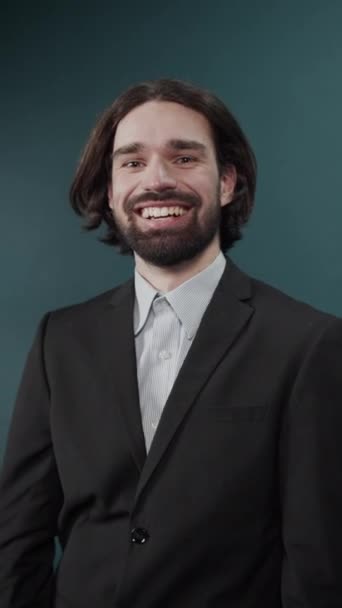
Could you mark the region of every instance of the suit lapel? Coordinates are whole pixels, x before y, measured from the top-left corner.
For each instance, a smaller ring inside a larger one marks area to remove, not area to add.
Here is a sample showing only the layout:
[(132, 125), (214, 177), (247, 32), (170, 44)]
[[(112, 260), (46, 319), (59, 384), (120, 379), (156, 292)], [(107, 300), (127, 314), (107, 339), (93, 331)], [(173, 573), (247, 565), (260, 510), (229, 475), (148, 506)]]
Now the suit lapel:
[(205, 313), (193, 343), (180, 371), (167, 401), (142, 472), (136, 494), (138, 498), (169, 445), (177, 430), (193, 403), (199, 392), (206, 383), (218, 364), (238, 337), (253, 313), (253, 308), (246, 302), (250, 297), (251, 286), (249, 277), (243, 273), (228, 259), (225, 271), (209, 305)]
[(132, 455), (139, 470), (142, 469), (146, 456), (146, 451), (141, 419), (137, 378), (133, 323), (134, 291), (134, 281), (130, 281), (116, 289), (98, 319), (97, 331), (99, 348), (98, 355), (101, 360), (101, 365), (105, 373), (108, 390), (107, 394), (111, 397), (110, 402), (113, 408), (113, 403), (117, 403), (127, 432), (128, 440)]

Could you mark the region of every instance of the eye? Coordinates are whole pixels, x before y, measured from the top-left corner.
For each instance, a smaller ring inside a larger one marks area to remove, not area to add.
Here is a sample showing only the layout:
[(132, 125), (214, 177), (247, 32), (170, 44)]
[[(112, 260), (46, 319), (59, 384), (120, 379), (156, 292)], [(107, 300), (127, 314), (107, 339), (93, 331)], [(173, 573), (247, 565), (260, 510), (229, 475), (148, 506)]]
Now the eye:
[(195, 160), (194, 156), (179, 156), (181, 157), (177, 158), (176, 162), (182, 165), (186, 165), (194, 161)]
[(196, 158), (193, 156), (188, 156), (188, 155), (186, 156), (179, 157), (176, 159), (176, 163), (181, 164), (189, 164), (192, 162), (196, 161)]
[(137, 168), (141, 166), (142, 164), (142, 162), (137, 160), (131, 160), (126, 162), (121, 166), (125, 167), (130, 168)]

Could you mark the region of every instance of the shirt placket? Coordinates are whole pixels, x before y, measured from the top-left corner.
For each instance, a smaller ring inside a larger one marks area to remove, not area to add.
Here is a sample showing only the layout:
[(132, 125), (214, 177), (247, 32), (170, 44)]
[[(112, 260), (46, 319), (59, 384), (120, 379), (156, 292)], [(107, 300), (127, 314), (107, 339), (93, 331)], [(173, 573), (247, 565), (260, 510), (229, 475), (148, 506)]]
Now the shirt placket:
[(147, 372), (149, 375), (150, 395), (148, 412), (143, 422), (147, 449), (149, 448), (158, 425), (166, 402), (173, 385), (179, 345), (179, 322), (175, 314), (166, 299), (162, 297), (155, 300), (152, 305), (153, 319), (153, 325), (151, 347), (151, 356), (149, 368)]

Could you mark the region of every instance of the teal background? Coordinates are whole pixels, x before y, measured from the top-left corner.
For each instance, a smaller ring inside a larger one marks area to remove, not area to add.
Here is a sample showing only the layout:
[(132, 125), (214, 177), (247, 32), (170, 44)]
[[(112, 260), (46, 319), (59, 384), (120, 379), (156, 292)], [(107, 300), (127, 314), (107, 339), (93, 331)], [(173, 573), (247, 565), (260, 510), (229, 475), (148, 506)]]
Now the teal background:
[(132, 271), (132, 259), (120, 257), (113, 249), (99, 243), (96, 234), (82, 232), (79, 220), (68, 206), (67, 192), (78, 158), (96, 118), (124, 88), (143, 79), (163, 77), (185, 78), (212, 90), (224, 100), (237, 117), (255, 149), (260, 169), (255, 211), (243, 240), (231, 253), (244, 270), (321, 309), (340, 315), (342, 311), (341, 225), (342, 221), (341, 179), (342, 103), (342, 4), (338, 1), (292, 0), (286, 2), (245, 0), (208, 2), (175, 0), (171, 3), (152, 2), (14, 2), (2, 9), (0, 38), (2, 91), (0, 119), (1, 185), (1, 282), (0, 303), (1, 361), (0, 456), (3, 450), (14, 399), (24, 362), (38, 322), (45, 311), (86, 299), (126, 279)]

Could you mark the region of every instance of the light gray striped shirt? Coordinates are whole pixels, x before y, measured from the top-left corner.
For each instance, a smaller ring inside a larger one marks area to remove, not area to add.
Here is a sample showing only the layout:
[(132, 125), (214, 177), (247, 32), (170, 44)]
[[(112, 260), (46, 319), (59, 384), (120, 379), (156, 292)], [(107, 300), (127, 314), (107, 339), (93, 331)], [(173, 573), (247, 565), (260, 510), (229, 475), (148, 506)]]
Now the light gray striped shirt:
[(159, 292), (135, 270), (135, 287), (134, 328), (138, 383), (141, 413), (147, 452), (150, 447), (164, 407), (178, 373), (189, 350), (204, 313), (209, 303), (223, 273), (226, 263), (224, 255), (221, 251), (214, 261), (202, 271), (176, 288), (164, 294)]

